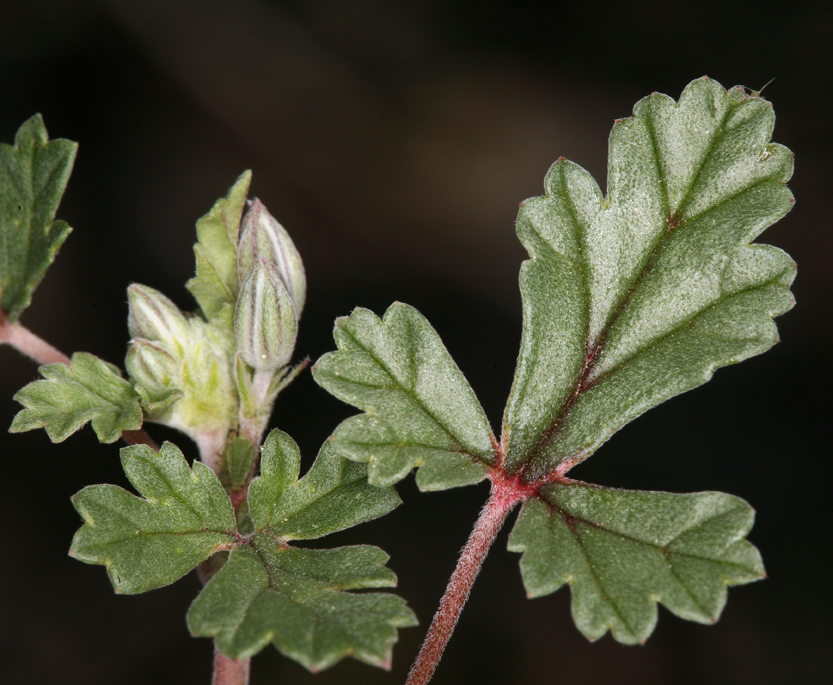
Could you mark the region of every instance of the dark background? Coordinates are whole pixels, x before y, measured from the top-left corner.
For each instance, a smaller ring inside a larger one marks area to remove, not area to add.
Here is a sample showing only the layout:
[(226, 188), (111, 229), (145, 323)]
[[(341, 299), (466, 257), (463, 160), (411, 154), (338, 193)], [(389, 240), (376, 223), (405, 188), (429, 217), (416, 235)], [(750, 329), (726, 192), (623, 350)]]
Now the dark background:
[[(629, 115), (635, 101), (655, 90), (677, 97), (688, 82), (706, 73), (725, 85), (763, 86), (779, 117), (774, 138), (796, 152), (795, 210), (763, 236), (799, 262), (795, 310), (778, 321), (783, 345), (740, 365), (719, 371), (709, 384), (657, 408), (622, 431), (574, 475), (606, 485), (676, 491), (721, 490), (745, 497), (759, 512), (750, 538), (761, 550), (770, 576), (766, 581), (730, 590), (726, 612), (713, 628), (687, 623), (661, 609), (657, 630), (644, 647), (623, 647), (607, 636), (591, 646), (569, 619), (569, 590), (531, 601), (525, 599), (515, 555), (505, 551), (506, 531), (499, 537), (434, 681), (440, 684), (767, 684), (831, 682), (831, 474), (829, 441), (831, 212), (830, 73), (833, 15), (828, 3), (748, 3), (714, 2), (501, 4), (466, 0), (328, 0), (287, 2), (198, 0), (5, 0), (0, 6), (0, 140), (11, 142), (18, 125), (41, 111), (51, 135), (79, 141), (81, 151), (59, 215), (75, 228), (22, 322), (66, 352), (85, 350), (120, 364), (127, 343), (125, 286), (135, 281), (159, 288), (187, 310), (195, 306), (183, 285), (193, 272), (193, 225), (246, 167), (254, 170), (253, 190), (290, 231), (306, 263), (310, 287), (296, 354), (315, 358), (332, 348), (332, 321), (359, 304), (380, 313), (395, 299), (415, 305), (432, 321), (497, 425), (511, 382), (522, 323), (516, 273), (525, 254), (513, 233), (518, 202), (540, 193), (547, 166), (562, 155), (586, 167), (604, 186), (607, 136), (614, 119)], [(6, 496), (2, 497), (3, 549), (0, 564), (0, 642), (4, 683), (209, 683), (211, 643), (188, 637), (183, 615), (199, 587), (193, 575), (146, 596), (116, 597), (102, 568), (80, 564), (65, 555), (79, 522), (68, 498), (87, 483), (125, 483), (114, 446), (99, 446), (89, 428), (54, 447), (43, 432), (0, 437)], [(254, 660), (252, 683), (401, 683), (487, 491), (486, 485), (420, 496), (410, 478), (399, 487), (405, 504), (388, 517), (327, 539), (329, 544), (372, 543), (384, 547), (422, 626), (402, 631), (391, 674), (348, 660), (315, 677), (269, 648)], [(340, 419), (354, 412), (326, 394), (305, 373), (279, 400), (271, 423), (294, 435), (308, 460)], [(5, 346), (0, 350), (1, 414), (7, 426), (18, 409), (10, 395), (36, 376), (35, 366)], [(153, 436), (188, 441), (153, 425)]]

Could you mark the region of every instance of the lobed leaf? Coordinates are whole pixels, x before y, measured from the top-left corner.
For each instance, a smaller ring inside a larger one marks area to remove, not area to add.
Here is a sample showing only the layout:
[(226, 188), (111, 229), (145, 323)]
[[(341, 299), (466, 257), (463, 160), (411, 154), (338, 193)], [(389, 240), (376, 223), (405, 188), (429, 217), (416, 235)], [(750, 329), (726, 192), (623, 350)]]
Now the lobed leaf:
[(342, 458), (328, 442), (323, 445), (313, 465), (303, 478), (299, 479), (300, 453), (296, 444), (288, 435), (278, 430), (272, 430), (264, 444), (261, 459), (261, 475), (252, 481), (249, 488), (248, 506), (257, 531), (268, 531), (271, 536), (284, 540), (317, 538), (387, 514), (402, 502), (393, 487), (375, 487), (367, 483), (367, 466)]
[(633, 117), (616, 122), (611, 135), (607, 198), (583, 169), (562, 159), (555, 163), (545, 181), (546, 195), (523, 203), (516, 229), (531, 258), (521, 267), (521, 288), (524, 304), (524, 331), (516, 376), (504, 418), (507, 470), (531, 482), (585, 459), (619, 428), (656, 404), (707, 381), (717, 368), (765, 351), (778, 340), (772, 319), (794, 305), (789, 289), (796, 268), (789, 256), (774, 247), (749, 243), (792, 208), (793, 199), (785, 184), (792, 172), (792, 152), (769, 142), (775, 120), (770, 103), (735, 88), (729, 91), (705, 77), (688, 85), (678, 102), (656, 92), (636, 105)]
[[(185, 285), (196, 299), (208, 320), (218, 318), (228, 305), (234, 306), (238, 292), (237, 251), (240, 222), (251, 180), (251, 171), (246, 171), (240, 176), (224, 198), (219, 199), (208, 213), (197, 222), (198, 241), (194, 247), (196, 262), (196, 276)], [(230, 324), (233, 309), (228, 309), (226, 315)]]
[(283, 546), (268, 534), (256, 534), (249, 543), (231, 552), (227, 562), (206, 586), (189, 609), (188, 622), (192, 635), (214, 637), (221, 651), (231, 658), (244, 659), (253, 656), (271, 641), (280, 652), (314, 671), (326, 668), (348, 655), (373, 665), (389, 668), (392, 648), (397, 639), (397, 628), (414, 625), (417, 619), (401, 598), (386, 593), (354, 594), (346, 590), (394, 586), (397, 578), (384, 565), (388, 557), (382, 550), (369, 546), (344, 547), (330, 550), (297, 549)]
[(191, 469), (177, 446), (166, 442), (158, 454), (145, 445), (122, 448), (121, 455), (123, 468), (130, 481), (142, 497), (138, 497), (115, 485), (95, 485), (84, 488), (73, 497), (73, 504), (86, 523), (75, 534), (70, 552), (72, 556), (87, 563), (105, 565), (116, 593), (132, 594), (145, 592), (174, 582), (218, 550), (227, 549), (236, 544), (234, 512), (228, 497), (213, 471), (197, 460)]
[(38, 114), (26, 121), (17, 132), (14, 147), (0, 143), (0, 309), (10, 322), (15, 322), (30, 302), (32, 293), (41, 281), (71, 229), (65, 222), (54, 220), (60, 200), (65, 190), (77, 152), (77, 143), (62, 139), (49, 141), (42, 117)]
[(331, 439), (338, 451), (351, 459), (368, 462), (368, 480), (375, 485), (390, 485), (402, 479), (416, 466), (421, 467), (417, 477), (418, 485), (425, 490), (438, 490), (478, 482), (486, 476), (488, 467), (495, 462), (494, 441), (488, 421), (473, 391), (426, 319), (412, 307), (398, 303), (390, 307), (381, 321), (369, 310), (357, 308), (349, 317), (337, 319), (334, 335), (339, 350), (322, 356), (313, 369), (314, 379), (332, 394), (367, 413), (345, 420), (336, 430)]
[(526, 501), (508, 541), (510, 551), (522, 552), (521, 571), (530, 598), (550, 594), (565, 584), (571, 585), (573, 620), (584, 635), (594, 641), (610, 630), (617, 641), (628, 644), (642, 642), (653, 632), (657, 619), (657, 601), (682, 618), (708, 624), (717, 620), (726, 601), (726, 586), (752, 582), (765, 576), (759, 553), (745, 538), (752, 526), (755, 513), (744, 500), (718, 492), (679, 494), (618, 490), (572, 481), (550, 484), (540, 490), (539, 498)]
[(112, 443), (119, 439), (123, 431), (139, 429), (143, 422), (141, 398), (130, 383), (123, 378), (118, 368), (90, 354), (81, 352), (73, 354), (70, 365), (59, 363), (41, 366), (39, 370), (44, 379), (28, 384), (13, 397), (25, 407), (13, 420), (10, 431), (14, 433), (44, 428), (53, 442), (61, 442), (91, 420), (93, 429), (101, 442)]

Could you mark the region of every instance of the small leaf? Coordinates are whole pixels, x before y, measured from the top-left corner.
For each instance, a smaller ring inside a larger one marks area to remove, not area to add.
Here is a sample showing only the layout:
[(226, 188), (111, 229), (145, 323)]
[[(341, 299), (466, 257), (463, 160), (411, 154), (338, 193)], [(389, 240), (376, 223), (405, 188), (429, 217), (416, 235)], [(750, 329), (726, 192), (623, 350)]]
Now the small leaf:
[(473, 391), (434, 330), (421, 314), (411, 307), (397, 303), (390, 307), (381, 321), (369, 310), (356, 309), (351, 316), (337, 320), (334, 335), (339, 351), (324, 355), (313, 368), (315, 380), (335, 396), (367, 413), (347, 420), (339, 426), (331, 438), (338, 451), (351, 459), (368, 462), (370, 482), (375, 485), (390, 485), (404, 478), (414, 466), (422, 466), (416, 480), (423, 490), (438, 490), (477, 482), (483, 479), (494, 460), (494, 441), (488, 421)]
[(703, 623), (716, 622), (726, 601), (726, 586), (752, 582), (765, 576), (759, 553), (745, 538), (752, 526), (755, 513), (747, 503), (737, 497), (715, 492), (680, 494), (618, 490), (572, 481), (544, 486), (538, 499), (530, 499), (524, 505), (509, 540), (509, 550), (523, 553), (521, 568), (524, 584), (530, 597), (537, 597), (554, 592), (567, 582), (571, 586), (573, 619), (580, 631), (593, 641), (611, 630), (616, 640), (628, 644), (642, 642), (652, 633), (657, 620), (657, 601), (679, 617)]
[(309, 472), (299, 480), (300, 452), (291, 437), (278, 430), (272, 430), (262, 449), (261, 475), (250, 483), (248, 502), (251, 515), (258, 531), (268, 531), (270, 535), (285, 541), (295, 539), (314, 539), (384, 515), (402, 503), (393, 487), (374, 487), (367, 482), (367, 466), (342, 458), (328, 442), (324, 444)]
[(14, 398), (26, 408), (17, 414), (9, 431), (14, 433), (27, 431), (43, 427), (53, 442), (61, 442), (91, 420), (95, 432), (101, 442), (112, 443), (119, 439), (123, 431), (140, 429), (143, 421), (140, 396), (129, 382), (123, 379), (118, 368), (88, 353), (74, 353), (69, 366), (59, 363), (43, 366), (39, 370), (44, 379), (29, 384), (20, 390)]
[[(208, 214), (197, 222), (198, 241), (194, 248), (196, 260), (196, 276), (189, 281), (186, 286), (196, 299), (207, 319), (216, 319), (227, 305), (233, 306), (237, 297), (238, 288), (237, 257), (238, 235), (242, 214), (251, 181), (251, 171), (246, 171), (239, 177), (226, 196), (218, 200)], [(225, 314), (230, 323), (233, 309)]]
[(586, 458), (620, 427), (662, 401), (706, 382), (717, 368), (763, 352), (778, 340), (772, 318), (789, 310), (794, 302), (788, 289), (796, 268), (790, 257), (772, 246), (750, 244), (765, 228), (788, 213), (794, 200), (785, 185), (792, 173), (792, 152), (769, 142), (775, 118), (770, 104), (737, 88), (727, 91), (706, 77), (689, 84), (678, 102), (656, 93), (638, 103), (631, 118), (618, 121), (611, 134), (607, 198), (583, 169), (562, 159), (555, 163), (545, 180), (546, 195), (523, 203), (516, 231), (531, 255), (520, 271), (524, 305), (524, 330), (517, 372), (504, 419), (507, 472), (524, 471), (524, 481), (534, 482)]
[(123, 448), (121, 452), (123, 468), (132, 484), (143, 497), (138, 497), (115, 485), (95, 485), (84, 488), (73, 497), (73, 504), (86, 523), (75, 534), (70, 552), (72, 556), (87, 563), (106, 565), (115, 592), (129, 594), (145, 592), (174, 582), (218, 550), (236, 545), (234, 513), (229, 499), (212, 470), (197, 460), (191, 469), (179, 449), (171, 443), (165, 443), (158, 454), (145, 445)]
[(223, 454), (223, 469), (220, 475), (220, 479), (226, 489), (236, 491), (240, 490), (245, 483), (252, 468), (254, 457), (254, 447), (248, 439), (241, 437), (236, 437), (228, 443)]
[(285, 548), (267, 534), (256, 534), (251, 540), (251, 546), (243, 546), (231, 552), (228, 561), (212, 579), (191, 606), (188, 615), (189, 628), (195, 636), (214, 637), (220, 650), (230, 658), (243, 659), (253, 656), (272, 641), (280, 652), (314, 671), (326, 668), (348, 655), (373, 665), (389, 668), (392, 647), (397, 639), (397, 628), (415, 625), (417, 619), (401, 598), (387, 593), (350, 593), (345, 590), (394, 586), (395, 574), (384, 566), (388, 557), (382, 550), (369, 546), (344, 547), (328, 550)]
[(41, 115), (35, 115), (23, 124), (17, 132), (14, 147), (0, 143), (0, 308), (10, 322), (14, 322), (30, 303), (32, 293), (40, 282), (71, 229), (65, 222), (53, 220), (70, 175), (77, 150), (77, 143), (62, 139), (49, 141)]

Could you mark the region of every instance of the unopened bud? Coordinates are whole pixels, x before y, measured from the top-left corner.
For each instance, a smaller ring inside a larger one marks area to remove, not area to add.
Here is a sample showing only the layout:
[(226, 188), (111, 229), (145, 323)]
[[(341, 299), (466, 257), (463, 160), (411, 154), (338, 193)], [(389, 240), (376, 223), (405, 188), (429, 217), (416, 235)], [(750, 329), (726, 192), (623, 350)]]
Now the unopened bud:
[(304, 305), (306, 292), (306, 279), (303, 264), (297, 249), (287, 232), (269, 212), (261, 202), (256, 198), (249, 203), (249, 208), (242, 221), (240, 241), (238, 251), (238, 277), (241, 284), (256, 258), (261, 258), (273, 264), (281, 278), (292, 300), (297, 318), (299, 318)]
[(294, 349), (297, 330), (297, 320), (292, 300), (276, 267), (270, 262), (262, 258), (256, 258), (251, 265), (238, 297), (235, 312), (234, 327), (238, 351), (249, 366), (260, 371), (272, 371), (288, 364)]
[(158, 343), (154, 343), (144, 339), (134, 339), (130, 343), (125, 363), (128, 372), (132, 379), (154, 394), (160, 394), (177, 385), (181, 364), (174, 356), (170, 354)]
[(188, 321), (179, 309), (171, 300), (155, 289), (134, 283), (128, 289), (129, 311), (128, 324), (129, 332), (133, 338), (143, 338), (150, 341), (158, 341), (170, 345), (176, 350), (181, 351), (188, 341), (191, 335)]

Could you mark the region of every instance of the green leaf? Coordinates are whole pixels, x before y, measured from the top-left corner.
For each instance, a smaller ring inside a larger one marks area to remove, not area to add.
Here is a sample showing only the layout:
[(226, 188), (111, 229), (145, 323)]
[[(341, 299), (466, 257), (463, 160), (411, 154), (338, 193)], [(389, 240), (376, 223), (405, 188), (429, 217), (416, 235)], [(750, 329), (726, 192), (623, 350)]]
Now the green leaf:
[(41, 115), (35, 115), (23, 124), (17, 132), (14, 147), (0, 143), (0, 308), (10, 322), (14, 322), (30, 303), (32, 293), (40, 282), (71, 229), (65, 222), (53, 220), (70, 175), (77, 150), (77, 143), (62, 139), (49, 141)]
[[(207, 319), (214, 319), (221, 315), (227, 305), (233, 306), (237, 297), (238, 288), (237, 257), (238, 235), (242, 214), (251, 181), (251, 171), (246, 171), (239, 177), (226, 196), (218, 200), (208, 214), (197, 222), (198, 241), (194, 248), (196, 260), (196, 276), (189, 281), (186, 286), (196, 299)], [(225, 316), (230, 324), (234, 309), (226, 311)]]
[(244, 659), (256, 654), (270, 642), (282, 653), (314, 671), (326, 668), (348, 655), (373, 665), (389, 668), (392, 648), (397, 639), (397, 628), (414, 625), (417, 619), (401, 598), (385, 593), (350, 594), (347, 590), (394, 586), (395, 574), (384, 566), (388, 557), (382, 550), (368, 546), (345, 547), (328, 550), (286, 548), (266, 534), (256, 534), (249, 543), (231, 552), (227, 562), (206, 586), (188, 611), (188, 622), (192, 635), (214, 637), (221, 651), (231, 658)]
[(323, 446), (313, 465), (305, 476), (299, 480), (300, 453), (296, 444), (288, 435), (278, 430), (272, 430), (262, 449), (261, 475), (253, 480), (249, 487), (248, 506), (256, 528), (284, 541), (295, 539), (314, 539), (387, 514), (402, 503), (393, 487), (375, 487), (367, 483), (367, 465), (347, 460), (338, 454), (328, 441)]
[(224, 486), (228, 490), (239, 491), (245, 483), (251, 471), (254, 458), (254, 447), (248, 439), (241, 437), (236, 437), (228, 443), (223, 454), (223, 468), (220, 478)]
[(118, 368), (88, 353), (74, 353), (69, 366), (59, 363), (43, 366), (39, 370), (44, 379), (28, 384), (13, 397), (25, 407), (14, 419), (10, 431), (14, 433), (44, 428), (53, 442), (61, 442), (91, 420), (95, 432), (101, 442), (112, 443), (119, 439), (123, 431), (140, 429), (143, 421), (140, 396), (129, 382), (123, 379)]
[(788, 289), (796, 268), (789, 256), (774, 247), (748, 243), (789, 211), (794, 200), (785, 185), (792, 173), (792, 152), (769, 141), (775, 118), (770, 104), (737, 88), (727, 91), (706, 77), (689, 84), (678, 102), (656, 92), (636, 105), (633, 117), (616, 122), (611, 135), (607, 198), (582, 168), (560, 159), (546, 176), (546, 195), (523, 203), (516, 229), (531, 258), (520, 270), (524, 307), (524, 330), (517, 372), (504, 419), (507, 470), (512, 474), (524, 469), (524, 481), (533, 482), (585, 459), (620, 427), (662, 401), (706, 382), (717, 368), (768, 350), (779, 339), (772, 318), (789, 310), (794, 302)]
[(138, 497), (115, 485), (95, 485), (84, 488), (73, 497), (73, 504), (86, 523), (75, 534), (70, 552), (72, 556), (87, 563), (105, 565), (116, 593), (133, 594), (148, 591), (174, 582), (218, 550), (227, 549), (236, 544), (234, 513), (229, 499), (212, 470), (197, 460), (191, 469), (179, 449), (171, 443), (165, 443), (158, 454), (144, 444), (121, 449), (122, 465), (130, 481), (143, 497)]
[(591, 641), (603, 636), (609, 628), (617, 641), (628, 644), (642, 642), (652, 633), (657, 620), (657, 601), (679, 617), (703, 623), (716, 622), (726, 601), (726, 586), (749, 583), (765, 576), (758, 550), (744, 539), (751, 528), (755, 514), (749, 505), (737, 497), (715, 492), (680, 494), (618, 490), (572, 481), (547, 485), (539, 491), (540, 498), (526, 501), (509, 540), (509, 550), (524, 553), (521, 562), (523, 581), (530, 598), (552, 593), (568, 582), (572, 592), (572, 615), (577, 626)]
[(494, 441), (488, 421), (470, 386), (446, 350), (436, 332), (421, 314), (411, 307), (397, 303), (390, 307), (381, 321), (370, 311), (358, 308), (349, 317), (337, 319), (334, 335), (339, 351), (324, 355), (313, 368), (314, 379), (335, 396), (367, 413), (347, 420), (338, 427), (331, 439), (339, 452), (351, 459), (368, 462), (370, 482), (375, 485), (390, 485), (404, 478), (414, 466), (421, 466), (416, 480), (422, 490), (438, 490), (481, 481), (494, 461)]

